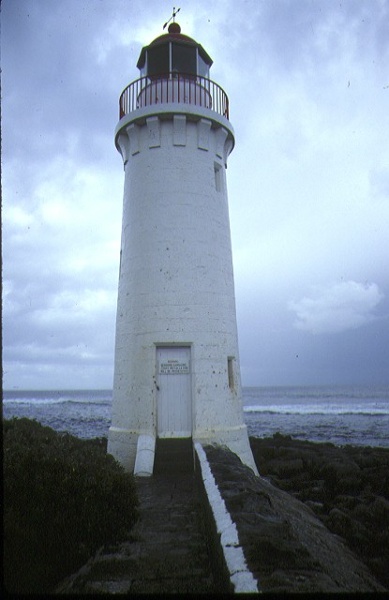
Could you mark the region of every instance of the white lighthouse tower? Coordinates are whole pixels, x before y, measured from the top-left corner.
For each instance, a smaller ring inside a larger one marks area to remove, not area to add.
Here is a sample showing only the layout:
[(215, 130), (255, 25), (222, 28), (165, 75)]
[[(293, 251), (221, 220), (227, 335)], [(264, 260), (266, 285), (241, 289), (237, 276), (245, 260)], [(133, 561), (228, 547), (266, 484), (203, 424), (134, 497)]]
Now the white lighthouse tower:
[(243, 415), (226, 176), (227, 159), (234, 146), (234, 132), (229, 120), (228, 97), (220, 86), (208, 78), (212, 60), (199, 43), (182, 33), (179, 24), (172, 22), (167, 32), (142, 49), (137, 65), (141, 76), (124, 90), (120, 98), (120, 117), (115, 134), (115, 143), (123, 158), (125, 174), (122, 233), (117, 313), (112, 423), (109, 432), (108, 450), (129, 471), (137, 470), (136, 464), (141, 454), (149, 453), (149, 474), (151, 474), (156, 440), (160, 438), (184, 438), (227, 446), (256, 472)]

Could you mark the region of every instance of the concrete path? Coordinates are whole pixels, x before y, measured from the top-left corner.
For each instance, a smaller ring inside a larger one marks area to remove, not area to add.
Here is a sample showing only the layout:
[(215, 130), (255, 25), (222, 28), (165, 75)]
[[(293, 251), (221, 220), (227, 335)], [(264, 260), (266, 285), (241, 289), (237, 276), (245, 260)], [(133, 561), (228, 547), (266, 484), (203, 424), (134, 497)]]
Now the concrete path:
[(199, 497), (194, 474), (175, 473), (136, 479), (140, 504), (140, 518), (131, 533), (131, 540), (105, 550), (86, 565), (57, 590), (63, 593), (206, 593), (218, 592), (211, 570)]

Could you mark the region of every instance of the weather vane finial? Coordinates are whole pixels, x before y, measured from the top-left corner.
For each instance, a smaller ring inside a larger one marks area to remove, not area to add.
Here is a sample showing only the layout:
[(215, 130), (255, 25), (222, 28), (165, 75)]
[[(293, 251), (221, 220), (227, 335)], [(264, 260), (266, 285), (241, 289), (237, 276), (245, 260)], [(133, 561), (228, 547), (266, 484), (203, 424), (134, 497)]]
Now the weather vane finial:
[(173, 20), (173, 24), (175, 22), (175, 18), (177, 14), (180, 10), (180, 8), (179, 8), (176, 10), (174, 6), (173, 9), (172, 15), (168, 21), (163, 25), (163, 29), (165, 29), (167, 25), (168, 25), (171, 20)]

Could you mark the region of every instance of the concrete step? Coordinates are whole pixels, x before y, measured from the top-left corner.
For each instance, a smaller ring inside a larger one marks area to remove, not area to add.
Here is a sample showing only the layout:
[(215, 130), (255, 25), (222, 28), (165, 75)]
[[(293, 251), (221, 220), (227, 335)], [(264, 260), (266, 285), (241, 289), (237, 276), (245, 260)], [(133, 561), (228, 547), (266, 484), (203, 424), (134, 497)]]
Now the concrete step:
[(154, 474), (192, 473), (194, 470), (194, 454), (192, 438), (157, 438), (156, 443), (154, 467)]

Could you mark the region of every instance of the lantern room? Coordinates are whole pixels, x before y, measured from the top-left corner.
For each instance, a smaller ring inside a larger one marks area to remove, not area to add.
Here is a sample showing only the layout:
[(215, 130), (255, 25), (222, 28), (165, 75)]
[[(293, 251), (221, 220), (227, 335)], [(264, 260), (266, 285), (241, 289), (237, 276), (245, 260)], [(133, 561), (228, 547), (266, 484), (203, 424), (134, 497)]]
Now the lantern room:
[(221, 87), (209, 78), (209, 71), (213, 62), (211, 58), (201, 45), (190, 37), (181, 33), (181, 29), (178, 23), (174, 22), (169, 25), (168, 33), (159, 36), (147, 46), (143, 47), (136, 65), (140, 71), (140, 77), (128, 85), (123, 91), (119, 100), (119, 118), (130, 116), (133, 112), (150, 108), (155, 109), (156, 105), (163, 105), (170, 110), (172, 104), (185, 104), (190, 111), (195, 107), (200, 107), (229, 119), (229, 104), (227, 95)]
[(178, 23), (174, 22), (169, 25), (168, 34), (164, 34), (155, 39), (150, 45), (143, 48), (138, 61), (137, 66), (140, 71), (141, 77), (147, 77), (151, 79), (160, 78), (169, 75), (174, 78), (174, 74), (195, 78), (198, 76), (208, 78), (209, 76), (209, 70), (213, 61), (201, 45), (191, 38), (181, 33), (181, 29)]

